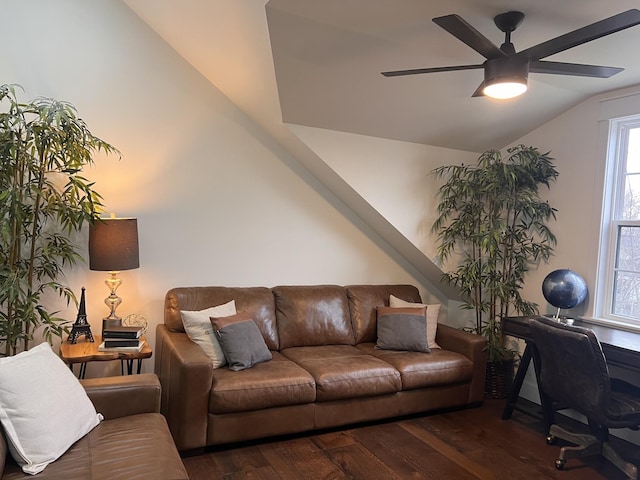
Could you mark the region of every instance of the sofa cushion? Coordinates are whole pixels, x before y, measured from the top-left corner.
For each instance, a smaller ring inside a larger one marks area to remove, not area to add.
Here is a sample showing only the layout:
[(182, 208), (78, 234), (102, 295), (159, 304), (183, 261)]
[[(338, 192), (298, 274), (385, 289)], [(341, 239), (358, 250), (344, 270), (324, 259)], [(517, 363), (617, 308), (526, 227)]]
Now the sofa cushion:
[(180, 314), (180, 310), (202, 310), (209, 307), (226, 303), (234, 300), (237, 312), (246, 312), (251, 313), (263, 336), (267, 345), (270, 350), (279, 350), (279, 344), (275, 314), (274, 299), (270, 289), (263, 287), (234, 287), (209, 286), (205, 287), (180, 287), (169, 290), (165, 297), (164, 322), (168, 329), (175, 332), (183, 332), (184, 328)]
[(377, 312), (377, 337), (376, 348), (380, 349), (409, 351), (430, 352), (428, 345), (427, 338), (426, 306), (418, 308), (400, 308), (378, 307)]
[(316, 397), (316, 389), (313, 377), (301, 367), (277, 352), (272, 352), (273, 357), (271, 361), (259, 364), (250, 369), (237, 372), (226, 369), (219, 369), (214, 371), (208, 411), (212, 413), (225, 413), (256, 410), (273, 407), (309, 403), (314, 402)]
[(272, 356), (265, 343), (261, 333), (252, 318), (251, 314), (244, 312), (239, 314), (218, 318), (212, 316), (210, 320), (217, 336), (230, 369), (234, 371), (238, 371), (250, 368), (256, 364), (271, 360)]
[(389, 364), (371, 355), (367, 355), (355, 347), (346, 345), (328, 345), (326, 346), (300, 347), (289, 348), (282, 351), (283, 355), (292, 360), (311, 374), (315, 380), (317, 392), (316, 397), (317, 401), (327, 401), (393, 393), (399, 391), (402, 387), (399, 372)]
[(163, 416), (158, 413), (148, 413), (118, 418), (103, 422), (70, 448), (64, 455), (50, 465), (36, 477), (26, 475), (14, 464), (7, 463), (2, 480), (30, 479), (55, 480), (116, 480), (187, 479), (188, 475), (183, 465)]
[(430, 353), (384, 350), (376, 349), (374, 343), (357, 344), (358, 349), (364, 353), (375, 356), (394, 367), (400, 373), (402, 382), (402, 389), (407, 390), (467, 382), (473, 377), (473, 362), (465, 356), (456, 352), (440, 349), (434, 349)]
[(322, 285), (318, 286), (279, 286), (272, 289), (275, 299), (276, 312), (280, 345), (280, 350), (291, 347), (321, 345), (353, 345), (354, 341), (346, 294), (343, 287), (332, 285)]
[(25, 472), (33, 475), (40, 472), (65, 452), (70, 446), (100, 423), (102, 416), (98, 414), (78, 380), (58, 356), (54, 354), (49, 344), (45, 342), (17, 355), (0, 359), (0, 418), (12, 456)]
[(409, 285), (352, 285), (346, 287), (350, 313), (353, 328), (355, 343), (376, 342), (376, 308), (380, 306), (389, 306), (389, 299), (392, 294), (397, 297), (410, 302), (420, 302), (421, 298), (418, 290), (415, 286)]
[(418, 307), (426, 307), (427, 337), (429, 349), (440, 348), (436, 341), (438, 318), (441, 305), (439, 304), (426, 304), (414, 302), (408, 302), (393, 295), (390, 295), (389, 303), (391, 308)]

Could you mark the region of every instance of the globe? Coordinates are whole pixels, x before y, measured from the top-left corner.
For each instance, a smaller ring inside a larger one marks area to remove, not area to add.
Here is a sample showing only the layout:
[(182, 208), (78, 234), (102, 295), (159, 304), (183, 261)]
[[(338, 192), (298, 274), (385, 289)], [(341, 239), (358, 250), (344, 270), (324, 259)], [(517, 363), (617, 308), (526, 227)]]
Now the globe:
[(558, 269), (548, 274), (543, 281), (542, 286), (542, 290), (544, 297), (550, 304), (559, 309), (570, 309), (580, 304), (586, 297), (588, 291), (586, 282), (579, 274), (574, 271), (567, 269)]

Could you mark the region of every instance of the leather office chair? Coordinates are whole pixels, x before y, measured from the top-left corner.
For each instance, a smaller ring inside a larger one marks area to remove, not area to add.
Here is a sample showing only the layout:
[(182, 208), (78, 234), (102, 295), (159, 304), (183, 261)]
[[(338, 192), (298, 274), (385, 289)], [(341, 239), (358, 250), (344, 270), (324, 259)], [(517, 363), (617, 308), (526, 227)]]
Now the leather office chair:
[[(530, 325), (535, 346), (534, 355), (538, 355), (541, 367), (539, 377), (541, 394), (546, 396), (547, 405), (557, 402), (582, 414), (587, 418), (591, 435), (571, 432), (554, 423), (550, 427), (547, 440), (551, 445), (557, 437), (576, 445), (562, 447), (555, 467), (563, 470), (567, 457), (574, 457), (601, 454), (632, 479), (637, 479), (638, 467), (621, 459), (608, 442), (608, 428), (630, 428), (637, 429), (640, 424), (640, 389), (621, 380), (610, 378), (606, 360), (598, 340), (592, 330), (560, 323), (550, 319), (540, 317)], [(552, 419), (554, 412), (547, 412)]]

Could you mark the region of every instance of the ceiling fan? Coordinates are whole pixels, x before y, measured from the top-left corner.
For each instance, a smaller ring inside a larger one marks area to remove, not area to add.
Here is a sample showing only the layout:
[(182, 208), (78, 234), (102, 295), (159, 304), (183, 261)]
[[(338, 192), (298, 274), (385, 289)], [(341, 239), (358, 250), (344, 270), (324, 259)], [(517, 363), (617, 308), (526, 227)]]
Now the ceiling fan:
[(511, 98), (521, 94), (527, 89), (528, 72), (604, 78), (610, 77), (624, 70), (623, 68), (549, 61), (540, 60), (546, 57), (625, 29), (640, 24), (640, 10), (632, 9), (570, 32), (521, 51), (517, 53), (511, 41), (511, 34), (520, 24), (524, 18), (523, 12), (513, 11), (500, 14), (494, 17), (495, 24), (505, 35), (504, 43), (498, 47), (462, 18), (455, 14), (432, 18), (435, 23), (485, 57), (486, 61), (481, 64), (426, 68), (381, 72), (384, 76), (389, 77), (429, 73), (476, 69), (484, 69), (484, 80), (472, 95), (474, 97), (486, 95), (496, 98)]

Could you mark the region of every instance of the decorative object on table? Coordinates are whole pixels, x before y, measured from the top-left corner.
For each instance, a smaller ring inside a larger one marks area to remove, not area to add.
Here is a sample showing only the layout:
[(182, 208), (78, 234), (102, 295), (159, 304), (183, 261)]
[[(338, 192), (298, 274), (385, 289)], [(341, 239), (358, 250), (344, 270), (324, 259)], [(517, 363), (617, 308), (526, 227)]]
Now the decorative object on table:
[(72, 290), (61, 282), (64, 271), (82, 258), (72, 238), (85, 224), (93, 222), (100, 214), (102, 197), (93, 189), (94, 183), (83, 178), (83, 169), (93, 164), (93, 155), (99, 151), (119, 154), (115, 148), (92, 134), (71, 104), (45, 98), (38, 98), (29, 102), (19, 101), (16, 95), (17, 85), (0, 85), (0, 149), (4, 152), (0, 174), (0, 217), (3, 223), (3, 233), (0, 237), (0, 336), (5, 355), (13, 355), (22, 349), (28, 350), (35, 331), (39, 329), (46, 340), (51, 341), (54, 336), (60, 338), (69, 331), (67, 320), (59, 317), (43, 304), (43, 299), (50, 291), (77, 305), (77, 299)]
[(134, 326), (122, 326), (105, 328), (102, 335), (103, 343), (99, 346), (99, 351), (107, 351), (107, 349), (131, 349), (139, 351), (141, 349), (144, 342), (141, 338), (143, 334), (143, 330), (142, 327)]
[(555, 217), (555, 209), (540, 198), (539, 189), (556, 180), (558, 174), (548, 153), (541, 153), (537, 148), (520, 145), (508, 149), (505, 158), (500, 151), (491, 150), (483, 153), (474, 165), (445, 165), (434, 170), (435, 175), (446, 180), (439, 190), (438, 216), (431, 229), (438, 237), (438, 259), (442, 265), (455, 253), (461, 255), (459, 263), (455, 270), (443, 274), (442, 281), (460, 288), (463, 296), (463, 308), (475, 311), (475, 325), (471, 330), (487, 337), (488, 362), (513, 362), (516, 352), (505, 346), (501, 326), (501, 318), (514, 314), (531, 315), (537, 313), (537, 305), (522, 298), (520, 293), (527, 270), (552, 256), (556, 239), (546, 224)]
[(80, 336), (85, 336), (90, 342), (94, 342), (94, 338), (89, 324), (87, 320), (85, 301), (85, 287), (82, 287), (80, 305), (76, 320), (69, 335), (68, 340), (70, 343), (75, 344)]
[(139, 253), (137, 219), (133, 218), (116, 218), (113, 214), (111, 218), (102, 218), (91, 226), (89, 233), (89, 245), (90, 269), (97, 271), (107, 271), (110, 275), (105, 282), (111, 292), (105, 300), (105, 304), (111, 309), (109, 315), (103, 319), (103, 328), (122, 325), (122, 319), (116, 315), (116, 308), (123, 302), (116, 292), (122, 281), (118, 276), (119, 271), (139, 268)]
[(142, 331), (142, 335), (146, 334), (148, 327), (148, 322), (145, 316), (137, 313), (132, 313), (134, 314), (130, 314), (123, 318), (122, 323), (123, 326), (130, 326), (141, 327)]
[(553, 318), (559, 321), (561, 309), (570, 309), (576, 307), (584, 301), (588, 292), (586, 281), (577, 272), (567, 269), (559, 269), (553, 271), (546, 276), (542, 284), (542, 292), (545, 299), (553, 306), (557, 308), (557, 312)]

